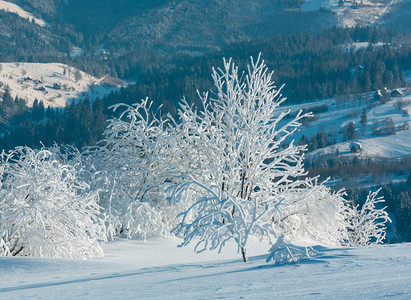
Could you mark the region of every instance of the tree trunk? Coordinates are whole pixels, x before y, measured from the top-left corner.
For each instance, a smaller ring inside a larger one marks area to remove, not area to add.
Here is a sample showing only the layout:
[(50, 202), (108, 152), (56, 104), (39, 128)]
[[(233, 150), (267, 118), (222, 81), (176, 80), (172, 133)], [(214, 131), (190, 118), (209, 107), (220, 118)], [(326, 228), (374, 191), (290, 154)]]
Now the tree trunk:
[(241, 251), (244, 263), (245, 262), (247, 262), (246, 251), (247, 250), (243, 247), (241, 247)]

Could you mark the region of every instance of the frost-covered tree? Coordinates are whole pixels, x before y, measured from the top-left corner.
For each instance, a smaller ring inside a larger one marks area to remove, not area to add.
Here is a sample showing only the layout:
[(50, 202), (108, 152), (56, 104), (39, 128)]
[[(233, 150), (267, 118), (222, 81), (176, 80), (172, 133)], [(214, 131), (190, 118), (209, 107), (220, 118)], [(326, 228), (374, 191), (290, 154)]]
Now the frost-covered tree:
[(281, 95), (281, 87), (277, 88), (272, 79), (272, 73), (268, 71), (264, 62), (259, 58), (255, 63), (252, 59), (247, 74), (239, 74), (238, 69), (230, 60), (224, 60), (224, 69), (213, 70), (213, 78), (216, 89), (212, 98), (208, 93), (200, 95), (202, 107), (196, 110), (183, 99), (179, 113), (179, 123), (175, 137), (181, 150), (181, 160), (176, 168), (182, 170), (181, 182), (170, 188), (171, 198), (176, 204), (183, 200), (193, 205), (180, 214), (181, 220), (174, 233), (184, 235), (184, 246), (193, 240), (197, 242), (196, 250), (221, 249), (228, 240), (234, 240), (242, 254), (243, 260), (247, 260), (246, 254), (247, 242), (250, 234), (274, 240), (281, 234), (298, 235), (308, 235), (311, 239), (330, 243), (340, 239), (345, 225), (342, 216), (344, 205), (339, 194), (333, 194), (314, 179), (303, 179), (306, 174), (303, 167), (303, 152), (306, 146), (296, 146), (293, 142), (285, 144), (300, 125), (300, 120), (311, 115), (300, 112), (294, 116), (278, 107), (286, 100)]
[(349, 234), (347, 244), (350, 246), (364, 246), (383, 243), (386, 236), (386, 228), (385, 226), (386, 222), (391, 221), (384, 207), (378, 208), (379, 205), (384, 202), (383, 197), (377, 197), (380, 190), (374, 192), (370, 192), (361, 208), (358, 205), (350, 209), (347, 217)]
[(120, 104), (113, 107), (114, 111), (123, 109), (119, 117), (111, 120), (104, 134), (105, 138), (100, 142), (100, 146), (87, 152), (88, 164), (91, 171), (89, 175), (95, 189), (100, 191), (100, 203), (105, 209), (108, 233), (110, 240), (116, 236), (122, 236), (128, 238), (145, 238), (151, 235), (160, 234), (167, 234), (175, 224), (178, 206), (170, 205), (165, 196), (163, 189), (170, 177), (167, 171), (175, 147), (166, 126), (166, 122), (151, 112), (151, 103), (146, 98), (132, 106)]
[(3, 152), (0, 158), (0, 255), (40, 256), (66, 258), (89, 258), (100, 257), (104, 254), (99, 243), (105, 239), (104, 225), (99, 216), (100, 210), (97, 193), (89, 191), (89, 185), (78, 178), (79, 163), (81, 159), (68, 160), (67, 156), (62, 154), (57, 148), (36, 150), (26, 147), (19, 147), (7, 153)]

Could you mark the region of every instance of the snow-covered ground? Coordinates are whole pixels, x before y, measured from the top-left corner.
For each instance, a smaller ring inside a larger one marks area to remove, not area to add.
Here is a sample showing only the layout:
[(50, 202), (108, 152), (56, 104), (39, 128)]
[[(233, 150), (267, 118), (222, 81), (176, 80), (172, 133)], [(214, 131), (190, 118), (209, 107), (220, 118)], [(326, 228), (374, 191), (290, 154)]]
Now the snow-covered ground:
[(392, 6), (392, 4), (398, 0), (377, 1), (373, 0), (353, 0), (351, 1), (345, 0), (342, 7), (339, 6), (339, 0), (306, 0), (300, 8), (305, 11), (310, 11), (323, 9), (335, 12), (338, 18), (340, 25), (344, 27), (353, 27), (357, 25), (372, 25), (388, 12)]
[[(411, 130), (405, 130), (407, 131), (402, 131), (397, 134), (388, 136), (370, 138), (358, 139), (358, 141), (361, 145), (363, 150), (362, 151), (361, 156), (365, 156), (387, 158), (399, 158), (411, 155)], [(343, 142), (336, 145), (321, 149), (316, 152), (318, 154), (324, 154), (335, 153), (337, 148), (341, 154), (349, 154), (349, 147), (351, 142)]]
[[(355, 43), (354, 43), (346, 45), (342, 45), (343, 49), (345, 49), (346, 52), (352, 51), (356, 52), (357, 50), (362, 49), (369, 47), (369, 42), (357, 42)], [(387, 44), (386, 43), (378, 42), (379, 43), (372, 44), (373, 49), (377, 48), (382, 47)]]
[(93, 99), (103, 96), (126, 85), (126, 82), (106, 76), (100, 79), (67, 65), (59, 63), (22, 63), (14, 62), (12, 63), (0, 63), (0, 92), (4, 92), (7, 86), (9, 87), (13, 97), (17, 96), (26, 100), (28, 106), (32, 106), (34, 99), (43, 100), (45, 107), (49, 106), (54, 107), (64, 107), (67, 101), (87, 96)]
[(0, 1), (0, 10), (3, 10), (11, 13), (15, 13), (16, 14), (22, 18), (27, 19), (30, 21), (34, 21), (38, 25), (43, 27), (48, 26), (47, 22), (42, 19), (40, 19), (35, 17), (30, 13), (26, 11), (19, 6), (13, 3), (11, 3), (7, 1)]
[(255, 242), (250, 252), (250, 261), (244, 264), (231, 245), (220, 254), (213, 252), (195, 254), (191, 247), (183, 248), (176, 247), (179, 241), (175, 238), (158, 238), (147, 242), (123, 240), (105, 244), (105, 258), (90, 261), (13, 257), (0, 257), (1, 278), (0, 283), (0, 299), (195, 299), (382, 299), (411, 299), (411, 244), (402, 244), (354, 248), (321, 249), (320, 255), (293, 264), (275, 265), (266, 263), (264, 250), (268, 249)]
[[(303, 134), (309, 139), (322, 130), (327, 134), (329, 140), (335, 139), (337, 143), (333, 145), (312, 152), (310, 155), (322, 155), (335, 153), (337, 149), (340, 154), (344, 154), (351, 155), (349, 147), (352, 140), (344, 141), (344, 132), (345, 128), (350, 122), (354, 122), (358, 138), (357, 140), (363, 148), (360, 155), (365, 156), (398, 158), (411, 155), (411, 128), (406, 129), (406, 124), (411, 127), (411, 94), (407, 95), (404, 88), (404, 96), (400, 97), (391, 97), (386, 103), (382, 104), (378, 101), (373, 100), (373, 93), (360, 95), (354, 95), (342, 105), (337, 105), (337, 100), (333, 98), (299, 105), (286, 105), (281, 107), (281, 110), (290, 110), (295, 112), (301, 109), (309, 111), (316, 107), (327, 105), (328, 111), (315, 114), (318, 119), (305, 126), (302, 126), (297, 133), (292, 136), (298, 143)], [(378, 136), (374, 135), (374, 128), (376, 124), (381, 128), (383, 123), (387, 118), (391, 118), (396, 129), (395, 134)], [(361, 115), (364, 108), (366, 108), (367, 118), (367, 123), (364, 134), (362, 131)], [(402, 103), (400, 108), (398, 107), (400, 101)]]

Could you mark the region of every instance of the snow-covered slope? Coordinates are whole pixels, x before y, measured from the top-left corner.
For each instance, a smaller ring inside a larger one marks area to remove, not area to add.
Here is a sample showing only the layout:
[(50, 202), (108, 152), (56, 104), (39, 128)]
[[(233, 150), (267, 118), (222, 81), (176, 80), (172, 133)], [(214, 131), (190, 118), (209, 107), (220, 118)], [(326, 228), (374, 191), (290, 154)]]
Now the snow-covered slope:
[(95, 77), (67, 65), (59, 63), (0, 63), (0, 92), (4, 92), (7, 86), (8, 86), (13, 97), (17, 96), (27, 100), (27, 105), (32, 106), (34, 99), (43, 100), (45, 107), (49, 106), (54, 107), (64, 107), (67, 101), (80, 98), (87, 95), (94, 99), (105, 95), (127, 84), (119, 79), (112, 79), (107, 76), (99, 79)]
[(34, 21), (38, 25), (43, 27), (48, 26), (47, 22), (41, 19), (35, 17), (30, 13), (26, 11), (19, 6), (13, 3), (11, 3), (7, 1), (0, 1), (0, 10), (3, 10), (11, 13), (15, 13), (16, 14), (22, 18), (27, 19), (31, 21)]
[(303, 11), (310, 11), (322, 9), (332, 11), (336, 13), (338, 20), (340, 26), (347, 27), (352, 27), (356, 25), (368, 26), (373, 25), (380, 20), (383, 16), (389, 12), (393, 4), (400, 0), (385, 0), (381, 1), (371, 0), (343, 0), (344, 5), (340, 6), (339, 4), (340, 0), (306, 0), (301, 7)]
[[(310, 140), (320, 132), (324, 132), (330, 142), (335, 141), (328, 146), (308, 153), (307, 157), (320, 157), (324, 155), (334, 155), (338, 152), (341, 155), (380, 158), (401, 158), (405, 156), (411, 156), (411, 70), (405, 72), (406, 87), (397, 90), (403, 95), (394, 95), (393, 90), (385, 89), (380, 91), (383, 95), (383, 101), (375, 99), (376, 91), (366, 93), (349, 95), (336, 98), (327, 99), (295, 105), (285, 103), (280, 107), (280, 111), (290, 110), (292, 114), (300, 110), (311, 111), (320, 110), (314, 113), (314, 118), (306, 124), (300, 127), (298, 131), (293, 135), (293, 139), (298, 143), (303, 135)], [(345, 132), (347, 125), (352, 122), (355, 127), (355, 138), (347, 140)], [(351, 153), (350, 145), (354, 140), (361, 144), (362, 150), (358, 153)], [(388, 134), (383, 130), (388, 120), (392, 120), (393, 133)], [(364, 128), (361, 123), (362, 112), (366, 109), (367, 122)], [(347, 47), (358, 48), (365, 46), (358, 42)]]
[(388, 299), (409, 299), (411, 295), (411, 244), (403, 244), (354, 248), (321, 249), (320, 255), (294, 264), (276, 265), (266, 263), (261, 249), (266, 249), (255, 242), (249, 263), (243, 263), (232, 247), (223, 250), (223, 254), (219, 255), (214, 252), (208, 252), (198, 255), (192, 252), (192, 248), (177, 248), (178, 239), (165, 239), (159, 238), (147, 242), (131, 241), (122, 241), (106, 244), (105, 248), (106, 258), (92, 261), (76, 261), (52, 259), (15, 257), (11, 258), (0, 257), (0, 268), (2, 276), (0, 282), (0, 299), (7, 299), (190, 299)]
[[(404, 95), (400, 97), (389, 97), (386, 103), (381, 104), (379, 100), (373, 100), (374, 93), (352, 95), (350, 99), (338, 100), (333, 98), (299, 105), (292, 105), (284, 106), (280, 109), (295, 111), (302, 109), (309, 111), (319, 107), (325, 107), (329, 110), (325, 112), (316, 113), (313, 121), (302, 127), (299, 130), (293, 137), (298, 143), (303, 135), (310, 139), (322, 130), (330, 141), (335, 140), (336, 144), (314, 151), (309, 155), (318, 155), (333, 154), (338, 150), (339, 153), (345, 155), (353, 155), (350, 151), (350, 144), (353, 140), (345, 140), (345, 128), (352, 121), (356, 129), (356, 140), (361, 144), (362, 148), (360, 155), (365, 156), (372, 156), (398, 158), (411, 155), (411, 129), (406, 125), (411, 126), (411, 94), (407, 94), (406, 90), (402, 89)], [(395, 134), (386, 134), (374, 135), (376, 124), (380, 130), (387, 118), (391, 119), (395, 128)], [(367, 117), (367, 123), (363, 131), (361, 123), (361, 116), (364, 108), (366, 109)]]

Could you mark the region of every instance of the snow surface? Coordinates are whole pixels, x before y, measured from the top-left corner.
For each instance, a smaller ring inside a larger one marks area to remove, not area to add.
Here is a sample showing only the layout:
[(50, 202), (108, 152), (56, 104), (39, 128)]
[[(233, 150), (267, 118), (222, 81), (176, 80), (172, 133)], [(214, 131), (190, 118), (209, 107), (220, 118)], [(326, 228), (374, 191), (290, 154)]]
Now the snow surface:
[[(58, 63), (25, 63), (13, 62), (11, 63), (0, 63), (0, 92), (4, 92), (5, 88), (8, 86), (13, 97), (17, 96), (26, 100), (28, 106), (32, 106), (34, 99), (43, 100), (45, 107), (49, 106), (54, 107), (64, 107), (67, 101), (81, 98), (87, 95), (92, 99), (103, 96), (128, 84), (118, 79), (113, 79), (108, 76), (99, 79), (86, 73), (64, 64)], [(76, 74), (78, 71), (81, 75), (81, 79), (76, 80)], [(58, 84), (62, 87), (59, 89), (53, 88), (54, 84)]]
[(276, 265), (265, 262), (267, 246), (254, 241), (249, 253), (250, 261), (243, 264), (232, 243), (220, 254), (213, 252), (195, 254), (191, 247), (181, 248), (176, 247), (180, 240), (176, 238), (158, 238), (147, 241), (120, 240), (104, 245), (106, 258), (88, 261), (14, 257), (0, 257), (0, 268), (2, 276), (0, 282), (0, 299), (141, 299), (360, 299), (411, 299), (411, 243), (355, 248), (340, 248), (330, 249), (317, 247), (321, 255), (292, 264)]
[(3, 10), (7, 12), (14, 13), (15, 13), (22, 18), (27, 19), (30, 21), (34, 21), (37, 25), (44, 27), (48, 26), (47, 22), (41, 19), (35, 17), (30, 13), (26, 11), (19, 6), (15, 4), (11, 3), (7, 1), (0, 1), (0, 10)]
[(386, 3), (381, 3), (380, 1), (366, 0), (353, 0), (351, 1), (345, 0), (343, 8), (338, 6), (340, 0), (306, 0), (300, 8), (304, 11), (310, 11), (323, 9), (334, 12), (337, 16), (340, 26), (345, 27), (353, 27), (357, 25), (367, 25), (371, 26), (390, 10), (392, 4), (399, 0), (392, 0)]
[[(303, 126), (293, 135), (294, 141), (299, 142), (303, 134), (310, 139), (314, 135), (323, 130), (330, 138), (334, 137), (338, 143), (312, 152), (308, 155), (310, 156), (334, 154), (338, 148), (339, 154), (346, 155), (357, 155), (350, 152), (349, 146), (352, 141), (344, 141), (344, 129), (350, 122), (354, 122), (357, 134), (361, 136), (357, 140), (362, 146), (361, 156), (374, 157), (383, 157), (398, 158), (411, 155), (411, 129), (401, 130), (396, 130), (395, 134), (389, 135), (377, 136), (373, 135), (373, 127), (377, 120), (379, 127), (386, 118), (391, 118), (396, 128), (400, 127), (406, 123), (411, 127), (411, 93), (402, 97), (392, 97), (389, 101), (384, 104), (373, 100), (373, 93), (355, 95), (342, 106), (337, 106), (337, 100), (333, 98), (297, 105), (281, 106), (281, 112), (290, 109), (293, 113), (303, 108), (309, 111), (314, 107), (324, 105), (328, 105), (328, 111), (314, 115), (320, 119), (309, 123), (307, 126)], [(363, 136), (360, 121), (363, 108), (366, 108), (367, 114), (367, 125)], [(398, 100), (404, 102), (403, 110), (399, 109), (397, 104)], [(408, 111), (408, 115), (403, 112)]]
[[(360, 49), (364, 49), (370, 46), (369, 42), (357, 42), (355, 43), (348, 44), (346, 45), (342, 45), (343, 49), (344, 49), (347, 51), (353, 51), (355, 52)], [(379, 42), (377, 43), (372, 44), (372, 47), (375, 49), (383, 46), (387, 43)]]

